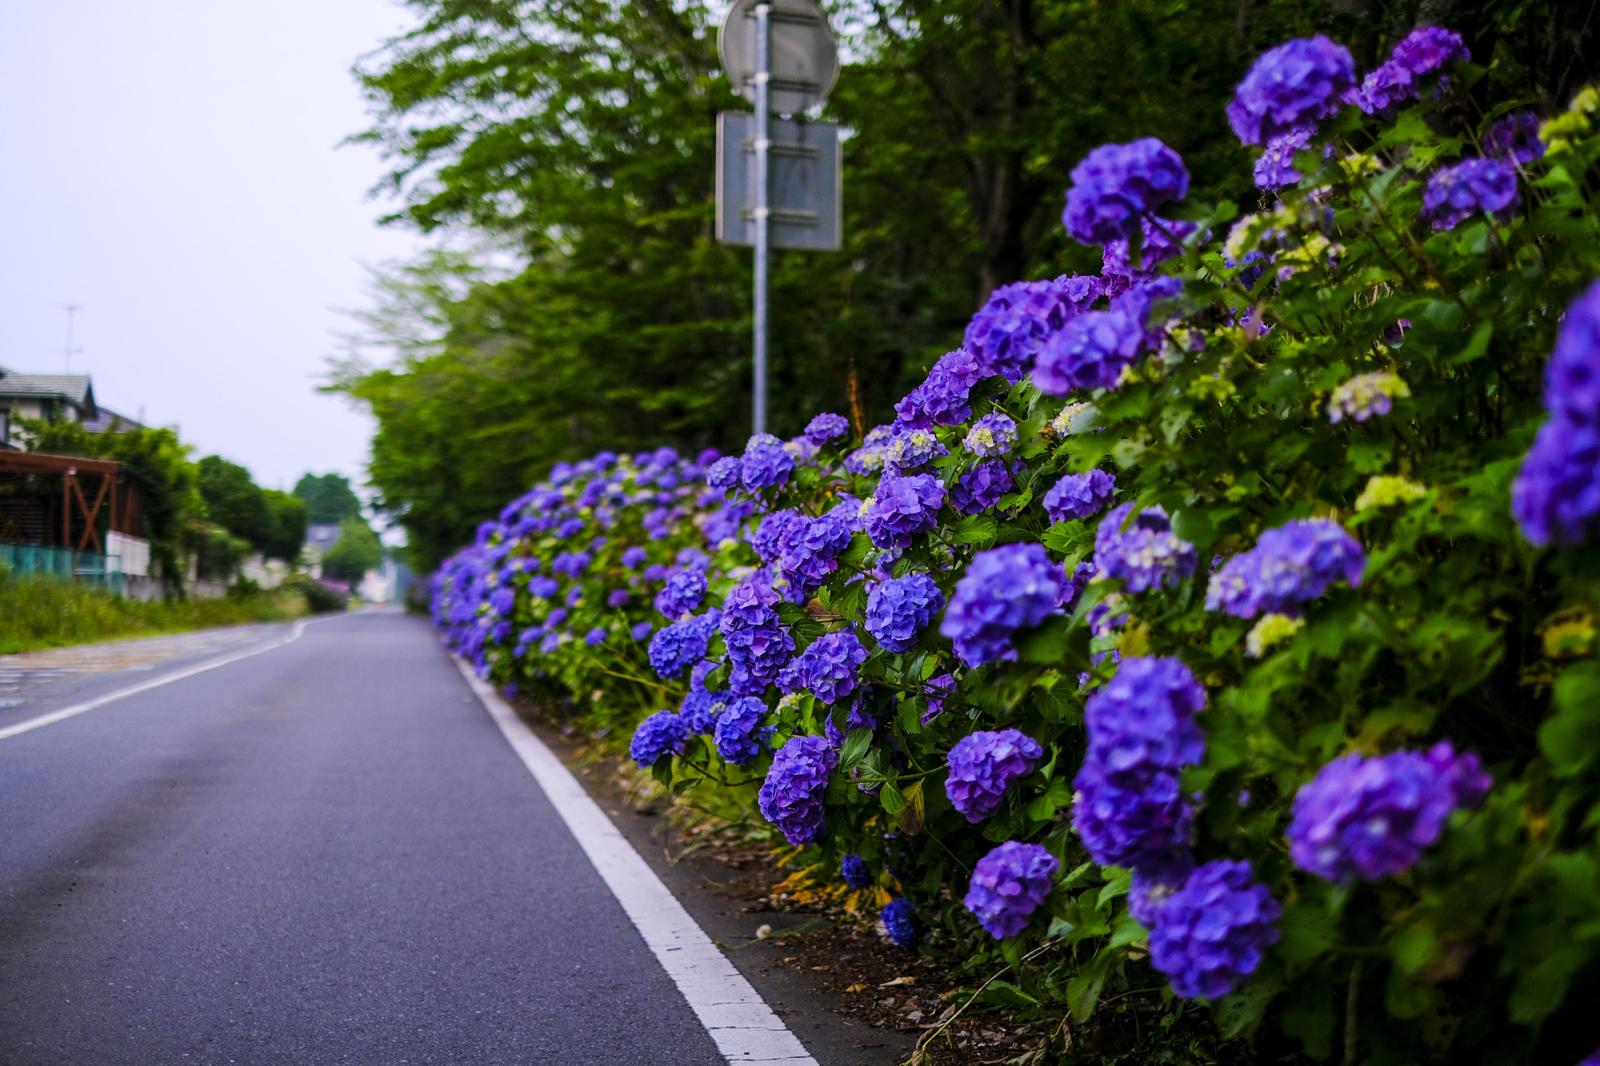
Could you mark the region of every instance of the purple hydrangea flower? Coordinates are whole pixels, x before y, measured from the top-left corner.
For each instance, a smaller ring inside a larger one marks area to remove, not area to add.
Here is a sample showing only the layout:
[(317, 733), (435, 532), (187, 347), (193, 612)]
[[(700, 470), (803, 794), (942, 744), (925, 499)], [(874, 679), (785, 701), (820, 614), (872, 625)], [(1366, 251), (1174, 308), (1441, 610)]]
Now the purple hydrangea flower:
[(963, 439), (963, 447), (972, 455), (987, 458), (1008, 454), (1017, 441), (1017, 427), (1015, 421), (1003, 413), (993, 412), (978, 419)]
[(648, 648), (649, 661), (661, 678), (678, 677), (704, 657), (710, 640), (714, 623), (708, 615), (693, 616), (674, 623), (656, 633)]
[(955, 692), (956, 683), (952, 674), (946, 673), (929, 678), (923, 684), (923, 691), (927, 704), (927, 708), (919, 721), (924, 725), (943, 714), (947, 700)]
[(946, 354), (930, 370), (925, 380), (895, 404), (897, 420), (906, 424), (925, 427), (932, 425), (959, 425), (971, 418), (970, 395), (972, 387), (994, 372), (964, 348)]
[(1243, 144), (1260, 145), (1298, 128), (1312, 126), (1339, 109), (1342, 96), (1355, 86), (1354, 61), (1348, 50), (1322, 35), (1294, 40), (1272, 48), (1260, 56), (1237, 87), (1235, 99), (1226, 108), (1230, 126)]
[(837, 763), (837, 754), (824, 737), (805, 735), (790, 738), (776, 753), (759, 793), (759, 808), (764, 818), (782, 831), (787, 841), (793, 845), (808, 844), (816, 840), (825, 828), (823, 798), (830, 775)]
[(1541, 121), (1534, 112), (1524, 110), (1504, 115), (1489, 127), (1483, 138), (1483, 149), (1485, 156), (1498, 159), (1510, 166), (1527, 165), (1543, 157), (1547, 148), (1539, 135)]
[(727, 762), (736, 765), (747, 765), (760, 757), (772, 732), (771, 728), (763, 728), (763, 721), (767, 713), (767, 707), (761, 700), (753, 697), (744, 697), (730, 701), (716, 721), (713, 736), (718, 755)]
[(975, 865), (964, 904), (978, 919), (981, 926), (997, 940), (1020, 933), (1025, 929), (1031, 916), (1044, 902), (1052, 890), (1059, 861), (1042, 845), (1008, 841), (992, 849)]
[(1043, 754), (1043, 748), (1035, 741), (1014, 728), (998, 731), (977, 731), (961, 739), (951, 748), (948, 759), (949, 768), (945, 789), (952, 806), (972, 824), (981, 822), (998, 810), (1011, 783), (1035, 769)]
[(621, 563), (629, 569), (636, 569), (645, 563), (648, 557), (646, 549), (640, 546), (630, 546), (624, 550), (621, 556)]
[(655, 628), (653, 624), (647, 621), (642, 621), (635, 624), (630, 631), (633, 640), (640, 643), (653, 634)]
[(1441, 740), (1425, 753), (1424, 757), (1440, 776), (1444, 786), (1451, 792), (1456, 808), (1475, 809), (1481, 805), (1493, 785), (1492, 776), (1485, 770), (1481, 758), (1474, 752), (1457, 753), (1450, 740)]
[(1295, 185), (1304, 177), (1294, 166), (1294, 156), (1307, 147), (1315, 133), (1313, 127), (1302, 127), (1287, 132), (1268, 141), (1263, 151), (1254, 164), (1253, 175), (1256, 186), (1262, 190), (1275, 191)]
[(908, 950), (914, 949), (921, 938), (921, 928), (915, 917), (914, 908), (910, 900), (902, 897), (890, 901), (882, 910), (880, 917), (889, 939), (898, 947)]
[(1368, 74), (1359, 87), (1351, 92), (1348, 98), (1368, 114), (1378, 114), (1397, 104), (1420, 98), (1422, 82), (1451, 62), (1469, 60), (1470, 55), (1460, 35), (1448, 29), (1426, 26), (1416, 28), (1395, 46), (1389, 59)]
[(1102, 279), (1105, 296), (1113, 299), (1137, 282), (1151, 278), (1155, 267), (1183, 253), (1183, 243), (1196, 229), (1196, 223), (1180, 220), (1156, 220), (1146, 217), (1141, 221), (1142, 239), (1137, 262), (1133, 259), (1134, 254), (1129, 239), (1118, 239), (1105, 245), (1102, 256)]
[(1600, 535), (1600, 429), (1592, 422), (1578, 422), (1558, 414), (1542, 426), (1516, 477), (1512, 492), (1512, 512), (1524, 536), (1534, 545), (1580, 545)]
[(712, 489), (723, 490), (736, 488), (740, 485), (742, 463), (739, 457), (729, 456), (718, 459), (706, 470), (706, 482)]
[(754, 490), (786, 484), (794, 470), (794, 459), (785, 449), (781, 440), (769, 434), (755, 434), (748, 440), (740, 466), (740, 482), (747, 489)]
[(625, 606), (631, 598), (631, 594), (630, 590), (623, 588), (616, 588), (609, 591), (606, 598), (607, 605), (612, 608), (619, 608)]
[(979, 514), (993, 507), (1007, 494), (1015, 488), (1011, 471), (1003, 460), (985, 460), (959, 475), (949, 494), (950, 504), (960, 513), (966, 515)]
[(726, 708), (729, 697), (724, 693), (714, 692), (699, 688), (692, 688), (682, 701), (678, 712), (688, 734), (692, 735), (712, 733), (718, 718)]
[(1032, 369), (1036, 351), (1045, 338), (1061, 328), (1067, 320), (1088, 309), (1103, 292), (1102, 279), (1090, 276), (1064, 275), (1053, 280), (1018, 282), (997, 288), (970, 321), (965, 332), (964, 346), (980, 365), (1014, 383), (1021, 380)]
[(1193, 717), (1206, 706), (1205, 692), (1188, 669), (1179, 659), (1162, 657), (1131, 657), (1122, 661), (1116, 674), (1085, 702), (1085, 726), (1090, 740), (1086, 760), (1099, 762), (1108, 780), (1129, 787), (1138, 786), (1150, 768), (1173, 770), (1198, 763), (1203, 756), (1206, 738)]
[(1557, 341), (1545, 368), (1544, 387), (1544, 405), (1554, 416), (1574, 423), (1592, 426), (1600, 425), (1600, 281), (1596, 281), (1572, 303), (1563, 319)]
[(730, 665), (729, 688), (738, 695), (758, 695), (775, 680), (792, 656), (794, 646), (792, 637), (782, 623), (775, 609), (779, 596), (760, 575), (740, 583), (726, 597), (718, 627), (724, 640)]
[(852, 628), (825, 634), (810, 644), (795, 661), (798, 682), (824, 704), (832, 704), (850, 695), (859, 684), (859, 669), (868, 654)]
[(1335, 581), (1341, 580), (1352, 587), (1359, 587), (1366, 559), (1360, 544), (1336, 523), (1324, 519), (1297, 520), (1263, 533), (1254, 548), (1234, 556), (1213, 572), (1207, 592), (1206, 607), (1246, 619), (1265, 613), (1298, 615), (1304, 605), (1322, 596)]
[(1154, 928), (1167, 901), (1185, 881), (1195, 865), (1193, 857), (1181, 852), (1169, 863), (1154, 865), (1134, 871), (1128, 896), (1129, 913), (1148, 930)]
[(870, 869), (864, 859), (859, 855), (851, 853), (844, 856), (841, 862), (841, 878), (850, 889), (859, 890), (867, 888), (873, 883), (874, 879)]
[(1467, 800), (1481, 800), (1484, 792), (1481, 763), (1463, 762), (1460, 757), (1431, 757), (1406, 750), (1374, 758), (1351, 753), (1327, 763), (1295, 796), (1288, 832), (1291, 857), (1298, 867), (1330, 881), (1343, 882), (1358, 878), (1372, 882), (1408, 870), (1442, 834), (1451, 812)]
[(654, 606), (670, 620), (675, 620), (693, 612), (700, 606), (707, 589), (707, 580), (704, 572), (696, 569), (676, 570), (667, 581), (666, 585), (655, 597)]
[(1042, 506), (1053, 523), (1088, 518), (1102, 511), (1110, 500), (1116, 489), (1115, 477), (1105, 471), (1097, 468), (1081, 474), (1068, 474), (1056, 482), (1043, 497)]
[(602, 627), (592, 627), (586, 634), (584, 638), (585, 644), (592, 647), (604, 643), (607, 638), (607, 631)]
[(1170, 201), (1181, 200), (1188, 192), (1189, 175), (1180, 156), (1157, 138), (1147, 137), (1125, 144), (1105, 144), (1093, 150), (1073, 169), (1062, 222), (1070, 236), (1084, 244), (1102, 245), (1117, 238), (1130, 239), (1138, 234), (1141, 219)]
[(1519, 199), (1516, 170), (1498, 159), (1467, 159), (1436, 172), (1429, 181), (1424, 193), (1422, 215), (1437, 230), (1450, 230), (1478, 212), (1503, 220), (1515, 211)]
[(1193, 572), (1197, 559), (1194, 546), (1172, 534), (1170, 521), (1164, 509), (1157, 507), (1143, 509), (1128, 523), (1133, 505), (1125, 503), (1109, 513), (1097, 527), (1094, 563), (1098, 572), (1105, 577), (1121, 580), (1126, 591), (1136, 593), (1162, 587), (1176, 587)]
[(639, 724), (630, 742), (630, 755), (641, 768), (650, 768), (665, 754), (681, 752), (686, 733), (685, 725), (675, 712), (663, 710), (650, 715)]
[(892, 471), (898, 475), (922, 468), (936, 459), (947, 455), (948, 451), (929, 428), (899, 424), (883, 448), (883, 460), (885, 473)]
[(1175, 993), (1184, 998), (1217, 999), (1235, 990), (1260, 964), (1264, 951), (1278, 940), (1281, 908), (1265, 887), (1255, 882), (1249, 862), (1220, 860), (1197, 867), (1163, 905), (1149, 939), (1152, 965), (1167, 976)]
[(848, 547), (853, 534), (851, 523), (842, 509), (836, 509), (816, 518), (800, 516), (785, 529), (778, 546), (777, 565), (778, 574), (789, 584), (785, 594), (793, 602), (801, 602), (817, 589), (837, 567), (837, 557)]
[(915, 646), (918, 636), (944, 606), (945, 600), (932, 578), (924, 573), (913, 573), (874, 584), (868, 595), (864, 623), (866, 630), (882, 647), (891, 652), (902, 653)]
[(823, 412), (812, 418), (805, 427), (804, 436), (812, 444), (819, 447), (845, 436), (849, 433), (849, 424), (843, 416), (829, 412)]
[(1018, 630), (1036, 627), (1059, 608), (1066, 578), (1060, 566), (1052, 562), (1040, 544), (1022, 543), (1002, 546), (976, 554), (958, 582), (939, 631), (952, 640), (958, 658), (969, 668), (993, 661), (1016, 659), (1012, 638)]
[(909, 547), (917, 536), (936, 527), (938, 512), (945, 501), (945, 490), (938, 478), (931, 474), (897, 477), (886, 474), (865, 506), (862, 516), (863, 529), (876, 547), (901, 549)]
[(1035, 386), (1049, 395), (1062, 396), (1079, 389), (1114, 388), (1121, 382), (1123, 371), (1134, 364), (1145, 348), (1145, 332), (1140, 323), (1118, 311), (1089, 311), (1071, 320), (1058, 332), (1050, 336), (1038, 351), (1032, 379)]

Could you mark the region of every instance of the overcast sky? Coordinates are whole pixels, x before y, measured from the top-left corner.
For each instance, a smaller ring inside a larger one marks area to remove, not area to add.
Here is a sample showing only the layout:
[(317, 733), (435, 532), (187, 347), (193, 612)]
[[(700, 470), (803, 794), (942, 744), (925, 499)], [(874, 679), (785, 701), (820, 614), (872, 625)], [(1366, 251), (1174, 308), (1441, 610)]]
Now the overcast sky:
[(338, 311), (366, 302), (364, 265), (404, 257), (418, 246), (415, 236), (375, 225), (386, 204), (365, 197), (382, 168), (370, 147), (336, 147), (342, 138), (365, 127), (363, 103), (348, 68), (410, 19), (393, 0), (0, 0), (0, 365), (30, 371), (60, 371), (65, 363), (66, 302), (79, 302), (72, 369), (91, 373), (101, 403), (152, 424), (175, 425), (200, 454), (217, 452), (248, 467), (262, 485), (288, 489), (303, 471), (338, 471), (361, 481), (370, 423), (340, 398), (320, 395), (313, 389), (348, 322)]

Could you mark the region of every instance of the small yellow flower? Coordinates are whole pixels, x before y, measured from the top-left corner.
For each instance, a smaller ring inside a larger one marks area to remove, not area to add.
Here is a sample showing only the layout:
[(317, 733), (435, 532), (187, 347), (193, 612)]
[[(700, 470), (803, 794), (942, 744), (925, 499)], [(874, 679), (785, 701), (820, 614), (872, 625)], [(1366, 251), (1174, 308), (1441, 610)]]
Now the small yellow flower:
[(1370, 478), (1355, 502), (1357, 512), (1389, 507), (1397, 504), (1413, 502), (1426, 496), (1427, 490), (1425, 486), (1401, 476), (1387, 475), (1376, 475)]
[(1262, 616), (1246, 637), (1246, 653), (1253, 658), (1260, 658), (1273, 647), (1291, 638), (1304, 627), (1304, 620), (1274, 613)]

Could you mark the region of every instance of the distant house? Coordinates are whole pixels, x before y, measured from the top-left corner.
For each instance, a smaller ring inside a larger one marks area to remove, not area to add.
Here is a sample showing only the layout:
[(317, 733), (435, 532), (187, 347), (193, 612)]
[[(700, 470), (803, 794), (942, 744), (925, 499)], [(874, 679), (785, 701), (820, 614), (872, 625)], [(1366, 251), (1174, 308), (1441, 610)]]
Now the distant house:
[(311, 567), (314, 576), (320, 576), (320, 560), (340, 537), (341, 527), (339, 523), (314, 523), (308, 525), (303, 550), (306, 563)]
[(19, 449), (17, 419), (24, 418), (53, 422), (66, 419), (92, 425), (102, 417), (96, 402), (90, 377), (86, 375), (27, 373), (0, 366), (0, 448), (15, 450)]

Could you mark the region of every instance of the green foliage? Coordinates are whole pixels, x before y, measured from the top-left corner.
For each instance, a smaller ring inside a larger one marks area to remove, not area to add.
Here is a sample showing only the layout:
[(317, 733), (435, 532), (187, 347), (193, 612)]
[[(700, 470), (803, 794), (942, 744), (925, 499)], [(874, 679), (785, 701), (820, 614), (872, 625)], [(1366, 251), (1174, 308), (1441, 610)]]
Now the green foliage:
[(197, 465), (198, 487), (209, 520), (258, 550), (272, 538), (272, 516), (261, 488), (255, 484), (246, 468), (214, 454), (201, 459)]
[(309, 521), (307, 504), (298, 497), (275, 489), (268, 489), (262, 491), (268, 514), (267, 534), (258, 546), (264, 556), (292, 564), (299, 560), (305, 540)]
[(376, 568), (382, 560), (382, 545), (371, 529), (359, 517), (351, 516), (341, 521), (339, 537), (324, 554), (321, 561), (323, 574), (332, 579), (355, 583), (368, 571)]
[(303, 573), (298, 573), (289, 576), (280, 587), (280, 590), (300, 595), (304, 600), (309, 610), (314, 613), (323, 613), (346, 610), (350, 599), (347, 594), (318, 581)]
[(297, 482), (291, 493), (305, 504), (306, 522), (314, 524), (333, 524), (342, 522), (345, 518), (361, 514), (361, 503), (345, 476), (333, 473), (318, 475), (305, 473)]

